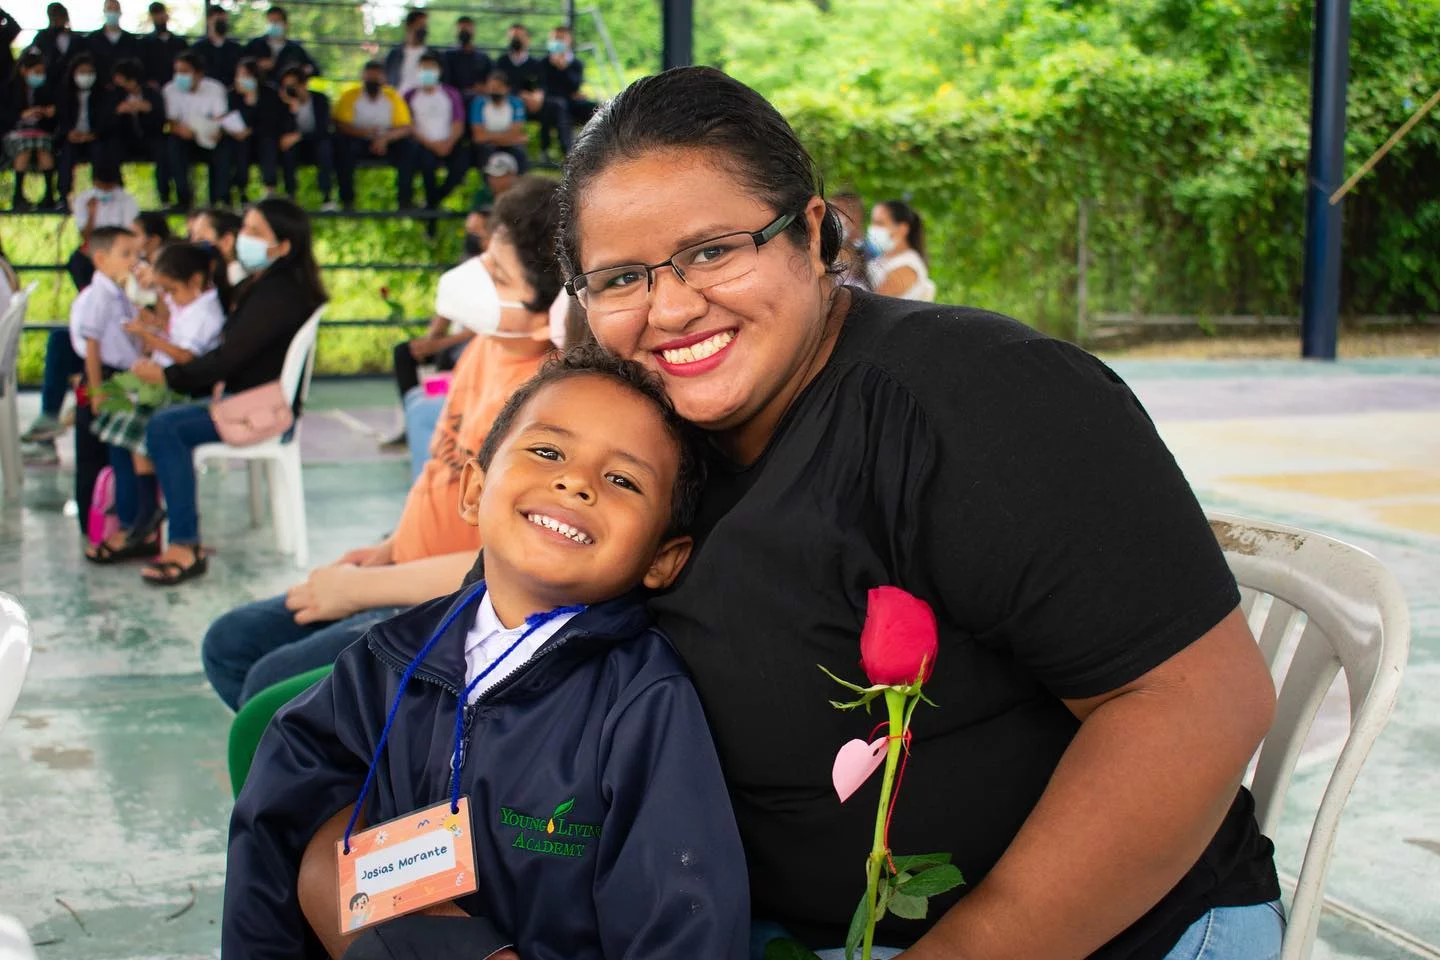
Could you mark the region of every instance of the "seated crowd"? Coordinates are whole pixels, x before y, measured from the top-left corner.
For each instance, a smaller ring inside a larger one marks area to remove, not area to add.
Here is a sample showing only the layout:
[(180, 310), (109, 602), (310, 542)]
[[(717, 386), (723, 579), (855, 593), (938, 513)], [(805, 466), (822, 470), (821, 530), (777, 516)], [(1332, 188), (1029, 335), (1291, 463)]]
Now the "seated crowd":
[[(574, 54), (572, 32), (564, 25), (552, 29), (543, 58), (530, 53), (530, 31), (519, 22), (509, 27), (507, 51), (495, 60), (475, 45), (475, 21), (466, 15), (457, 19), (455, 45), (444, 49), (428, 45), (428, 13), (412, 9), (405, 18), (405, 39), (383, 59), (370, 62), (334, 100), (309, 84), (321, 71), (302, 44), (289, 36), (288, 13), (279, 5), (268, 8), (266, 32), (243, 45), (230, 37), (230, 13), (218, 5), (206, 5), (205, 35), (192, 43), (170, 31), (168, 8), (159, 0), (148, 6), (152, 30), (139, 36), (120, 28), (120, 0), (104, 0), (105, 26), (85, 36), (70, 30), (67, 7), (54, 1), (47, 8), (48, 22), (0, 81), (0, 132), (5, 164), (16, 172), (11, 209), (69, 209), (76, 167), (106, 162), (152, 162), (160, 205), (189, 211), (195, 201), (191, 167), (206, 167), (209, 206), (247, 203), (254, 166), (265, 194), (296, 194), (298, 166), (313, 166), (325, 210), (337, 208), (332, 193), (338, 179), (339, 207), (355, 207), (354, 172), (360, 164), (386, 164), (396, 169), (398, 209), (412, 208), (415, 175), (422, 177), (425, 207), (435, 208), (466, 179), (471, 168), (482, 170), (496, 153), (509, 154), (523, 174), (531, 162), (527, 121), (538, 122), (542, 160), (553, 161), (552, 142), (568, 153), (575, 126), (587, 120), (596, 105), (583, 97), (584, 67)], [(38, 200), (26, 193), (27, 181), (43, 180), (43, 194)]]

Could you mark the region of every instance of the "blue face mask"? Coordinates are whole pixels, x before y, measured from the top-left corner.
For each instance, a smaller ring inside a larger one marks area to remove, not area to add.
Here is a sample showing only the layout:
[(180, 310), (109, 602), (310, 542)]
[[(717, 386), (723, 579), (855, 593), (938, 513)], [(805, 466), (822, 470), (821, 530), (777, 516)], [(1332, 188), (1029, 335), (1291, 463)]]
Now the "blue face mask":
[(101, 203), (108, 203), (113, 197), (113, 191), (106, 189), (102, 190), (98, 188), (95, 193), (96, 199)]
[(563, 54), (567, 52), (567, 46), (563, 41), (557, 40), (550, 40), (547, 45), (548, 52), (552, 55)]
[(426, 68), (419, 71), (418, 75), (421, 86), (428, 87), (434, 86), (439, 82), (440, 74), (438, 70)]
[(258, 80), (252, 77), (244, 76), (236, 77), (236, 85), (239, 90), (246, 93), (255, 92), (258, 88)]
[(107, 27), (118, 27), (120, 20), (120, 13), (116, 11), (106, 11), (104, 14), (104, 21)]
[(272, 38), (283, 38), (286, 32), (286, 28), (284, 24), (279, 22), (272, 22), (268, 24), (267, 31), (268, 35)]
[(254, 273), (264, 269), (271, 265), (273, 261), (268, 252), (268, 246), (264, 241), (249, 235), (241, 234), (236, 241), (236, 259), (245, 268), (247, 272)]
[(182, 92), (188, 92), (194, 87), (194, 78), (192, 74), (186, 73), (176, 73), (173, 78), (177, 89)]
[(29, 73), (25, 75), (25, 83), (31, 90), (38, 89), (44, 85), (46, 81), (46, 75), (43, 72), (39, 73)]

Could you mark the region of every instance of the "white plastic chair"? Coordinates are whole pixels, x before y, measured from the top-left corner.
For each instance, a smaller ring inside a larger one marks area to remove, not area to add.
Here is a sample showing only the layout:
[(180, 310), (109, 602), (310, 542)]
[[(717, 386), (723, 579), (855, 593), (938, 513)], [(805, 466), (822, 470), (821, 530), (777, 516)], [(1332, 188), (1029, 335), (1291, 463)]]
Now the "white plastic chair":
[(14, 295), (0, 320), (0, 471), (3, 475), (4, 497), (8, 500), (19, 499), (23, 482), (23, 469), (17, 396), (18, 390), (18, 346), (30, 298), (38, 284), (33, 282)]
[[(248, 460), (251, 522), (258, 526), (262, 519), (263, 509), (260, 488), (263, 475), (269, 488), (272, 520), (280, 553), (293, 554), (296, 565), (303, 567), (308, 564), (308, 539), (299, 443), (301, 424), (298, 418), (288, 439), (278, 438), (243, 447), (233, 447), (223, 443), (205, 444), (194, 449), (194, 460), (197, 467), (210, 460)], [(295, 334), (289, 346), (279, 380), (287, 393), (302, 403), (307, 399), (314, 363), (318, 327), (325, 308), (322, 304)]]
[(32, 650), (28, 620), (24, 610), (15, 598), (0, 592), (0, 729), (9, 717), (16, 703), (27, 672)]
[(1324, 885), (1342, 811), (1362, 765), (1396, 703), (1409, 648), (1410, 624), (1405, 598), (1392, 574), (1370, 553), (1320, 534), (1279, 524), (1212, 514), (1209, 521), (1241, 589), (1243, 608), (1273, 674), (1284, 640), (1296, 627), (1301, 629), (1290, 664), (1278, 682), (1277, 720), (1259, 751), (1251, 787), (1261, 832), (1272, 836), (1280, 820), (1286, 793), (1315, 716), (1338, 671), (1343, 671), (1350, 704), (1350, 728), (1322, 797), (1305, 850), (1284, 941), (1282, 960), (1301, 960), (1311, 954), (1323, 903)]

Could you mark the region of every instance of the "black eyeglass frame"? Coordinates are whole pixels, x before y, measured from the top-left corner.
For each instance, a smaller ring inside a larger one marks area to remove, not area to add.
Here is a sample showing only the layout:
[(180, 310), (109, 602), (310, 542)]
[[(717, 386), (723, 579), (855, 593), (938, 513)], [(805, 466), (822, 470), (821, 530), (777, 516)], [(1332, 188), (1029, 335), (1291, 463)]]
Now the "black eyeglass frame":
[(579, 283), (592, 275), (628, 268), (636, 268), (645, 270), (647, 283), (646, 292), (647, 299), (653, 289), (655, 272), (669, 265), (683, 283), (687, 283), (684, 272), (673, 262), (676, 257), (688, 251), (734, 237), (749, 236), (754, 243), (757, 251), (791, 225), (798, 218), (796, 213), (783, 213), (758, 231), (736, 231), (688, 245), (665, 260), (653, 265), (639, 263), (618, 265), (577, 274), (565, 281), (564, 288), (569, 295), (579, 300), (581, 291), (587, 289)]

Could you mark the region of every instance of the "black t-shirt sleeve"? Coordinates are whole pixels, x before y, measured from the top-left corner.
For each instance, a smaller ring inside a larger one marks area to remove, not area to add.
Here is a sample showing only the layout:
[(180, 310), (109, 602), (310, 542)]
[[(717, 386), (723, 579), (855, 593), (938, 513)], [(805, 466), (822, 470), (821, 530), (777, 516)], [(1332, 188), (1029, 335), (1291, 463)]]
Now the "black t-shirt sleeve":
[(1189, 485), (1137, 399), (1120, 379), (1099, 361), (1070, 344), (1027, 337), (997, 345), (961, 364), (962, 383), (940, 350), (917, 362), (922, 417), (889, 440), (907, 465), (897, 513), (902, 576), (939, 604), (979, 642), (1013, 657), (1059, 698), (1086, 698), (1119, 688), (1163, 662), (1213, 628), (1239, 601), (1237, 588)]

